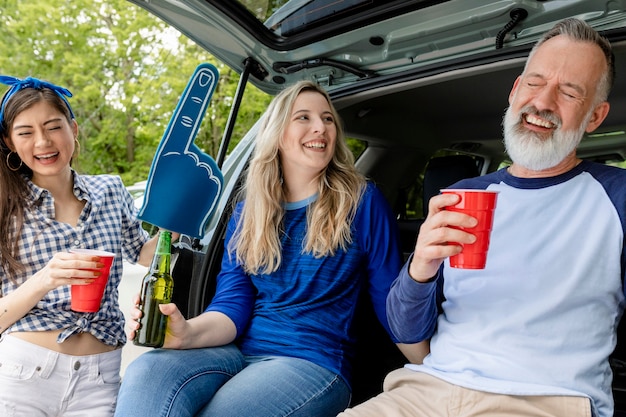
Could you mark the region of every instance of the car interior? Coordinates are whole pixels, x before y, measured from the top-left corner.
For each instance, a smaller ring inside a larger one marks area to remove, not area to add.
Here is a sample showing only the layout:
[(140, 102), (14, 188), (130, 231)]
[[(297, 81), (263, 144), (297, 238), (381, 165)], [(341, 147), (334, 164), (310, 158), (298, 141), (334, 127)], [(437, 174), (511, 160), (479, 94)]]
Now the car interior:
[[(341, 115), (347, 136), (365, 142), (367, 148), (358, 156), (357, 167), (381, 188), (397, 216), (405, 258), (410, 255), (426, 212), (428, 199), (442, 189), (463, 178), (486, 174), (509, 164), (502, 142), (501, 120), (508, 103), (508, 96), (513, 83), (522, 70), (530, 47), (514, 47), (504, 54), (488, 53), (466, 59), (460, 58), (450, 67), (421, 68), (415, 73), (368, 79), (345, 88), (332, 90), (333, 103)], [(405, 360), (377, 322), (371, 309), (363, 301), (356, 326), (359, 341), (354, 367), (353, 405), (381, 392), (383, 378), (388, 372), (402, 366)], [(626, 78), (621, 76), (626, 68), (626, 38), (605, 33), (613, 42), (618, 75), (610, 97), (611, 111), (601, 127), (585, 137), (579, 148), (579, 157), (603, 163), (620, 164), (626, 160)], [(203, 251), (192, 250), (180, 256), (187, 256), (187, 262), (175, 262), (173, 274), (193, 278), (176, 286), (175, 299), (188, 317), (199, 314), (211, 299), (222, 253), (221, 240), (213, 239)], [(615, 416), (626, 414), (626, 356), (621, 327), (616, 350), (611, 360), (614, 367)], [(232, 204), (231, 200), (216, 223), (214, 234), (222, 237)]]
[[(363, 93), (337, 98), (335, 102), (347, 127), (348, 135), (365, 138), (369, 146), (356, 164), (381, 187), (396, 210), (405, 257), (412, 251), (419, 228), (427, 211), (427, 200), (441, 189), (461, 179), (491, 172), (509, 163), (502, 143), (501, 120), (508, 103), (508, 95), (515, 79), (522, 70), (526, 58), (513, 55), (510, 59), (478, 66), (464, 67), (380, 88), (373, 88)], [(579, 157), (602, 163), (622, 164), (626, 157), (626, 79), (620, 76), (626, 66), (626, 42), (622, 39), (614, 44), (617, 77), (609, 99), (611, 110), (606, 120), (596, 131), (586, 135), (578, 150)], [(618, 344), (611, 359), (614, 373), (615, 416), (626, 415), (626, 328), (622, 322), (618, 334)]]

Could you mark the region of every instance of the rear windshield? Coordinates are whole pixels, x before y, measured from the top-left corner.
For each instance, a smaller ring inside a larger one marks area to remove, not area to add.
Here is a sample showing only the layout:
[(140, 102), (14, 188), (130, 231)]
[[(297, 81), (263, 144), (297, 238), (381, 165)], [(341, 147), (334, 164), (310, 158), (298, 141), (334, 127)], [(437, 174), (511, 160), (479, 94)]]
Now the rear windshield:
[(270, 30), (279, 36), (287, 37), (313, 30), (317, 27), (335, 22), (359, 14), (363, 15), (369, 13), (374, 16), (380, 13), (392, 13), (408, 7), (413, 9), (431, 6), (438, 3), (443, 3), (447, 0), (320, 0), (242, 0), (238, 2), (243, 6)]

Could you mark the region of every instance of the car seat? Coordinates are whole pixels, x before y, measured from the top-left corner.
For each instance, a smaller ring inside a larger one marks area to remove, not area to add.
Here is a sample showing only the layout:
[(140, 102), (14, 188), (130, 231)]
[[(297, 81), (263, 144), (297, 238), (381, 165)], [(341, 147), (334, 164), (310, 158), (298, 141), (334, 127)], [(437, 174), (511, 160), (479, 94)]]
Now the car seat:
[[(462, 179), (475, 177), (481, 174), (474, 158), (468, 155), (449, 155), (445, 156), (432, 158), (428, 163), (424, 172), (422, 199), (423, 199), (423, 217), (416, 219), (407, 219), (406, 216), (400, 216), (398, 223), (402, 250), (405, 260), (413, 251), (417, 235), (421, 226), (428, 214), (428, 204), (430, 199), (439, 193), (441, 189), (448, 187)], [(402, 204), (406, 204), (405, 200)]]
[[(355, 315), (355, 322), (354, 326), (357, 338), (356, 355), (353, 365), (353, 393), (351, 407), (381, 392), (383, 380), (387, 373), (404, 365), (407, 361), (397, 347), (391, 340), (382, 326), (377, 319), (366, 290), (364, 291)], [(447, 187), (461, 179), (478, 176), (479, 172), (474, 158), (468, 155), (451, 155), (431, 159), (427, 166), (424, 179), (423, 196), (425, 203), (424, 217), (426, 217), (428, 200), (433, 196), (439, 193), (439, 189)], [(403, 250), (409, 255), (413, 250), (417, 233), (424, 219), (398, 220)]]
[(438, 195), (441, 189), (446, 188), (463, 179), (475, 177), (480, 175), (475, 159), (468, 155), (450, 155), (446, 156), (433, 158), (429, 161), (425, 171), (423, 183), (423, 217), (426, 218), (428, 214), (428, 205), (429, 201), (433, 196)]

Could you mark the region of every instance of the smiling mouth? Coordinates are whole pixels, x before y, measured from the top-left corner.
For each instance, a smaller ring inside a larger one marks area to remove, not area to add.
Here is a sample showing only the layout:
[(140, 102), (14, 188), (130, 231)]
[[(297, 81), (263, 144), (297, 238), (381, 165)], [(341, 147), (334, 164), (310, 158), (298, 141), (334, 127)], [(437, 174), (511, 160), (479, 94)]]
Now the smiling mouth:
[(47, 160), (55, 157), (59, 155), (59, 154), (57, 151), (56, 153), (52, 153), (48, 154), (35, 156), (35, 159), (40, 160)]
[(314, 143), (310, 143), (304, 144), (304, 147), (312, 149), (325, 149), (326, 147), (326, 143), (320, 142), (312, 142)]
[(526, 114), (524, 119), (527, 123), (532, 125), (535, 126), (550, 129), (552, 129), (557, 126), (553, 123), (541, 118), (535, 116), (530, 114)]

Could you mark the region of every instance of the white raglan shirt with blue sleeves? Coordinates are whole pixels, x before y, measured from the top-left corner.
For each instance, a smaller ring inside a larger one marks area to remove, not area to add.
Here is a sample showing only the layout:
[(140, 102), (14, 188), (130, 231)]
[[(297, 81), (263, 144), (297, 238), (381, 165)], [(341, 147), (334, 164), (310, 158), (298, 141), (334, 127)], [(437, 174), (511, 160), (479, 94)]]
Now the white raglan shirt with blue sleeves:
[[(431, 342), (431, 353), (421, 366), (407, 366), (467, 388), (512, 395), (581, 395), (591, 398), (594, 415), (608, 417), (613, 415), (610, 369), (607, 359), (616, 345), (616, 329), (624, 307), (624, 245), (626, 209), (626, 170), (584, 161), (570, 172), (556, 177), (528, 179), (513, 177), (504, 169), (492, 174), (457, 183), (454, 188), (481, 188), (499, 192), (486, 268), (482, 270), (452, 269), (446, 259), (442, 269), (444, 301)], [(424, 293), (424, 287), (438, 284), (421, 284), (403, 282), (403, 287), (413, 286), (418, 293)], [(402, 343), (402, 337), (394, 329), (407, 324), (397, 323), (390, 317), (391, 328)], [(399, 279), (409, 279), (405, 268)], [(387, 308), (394, 309), (391, 297)]]

